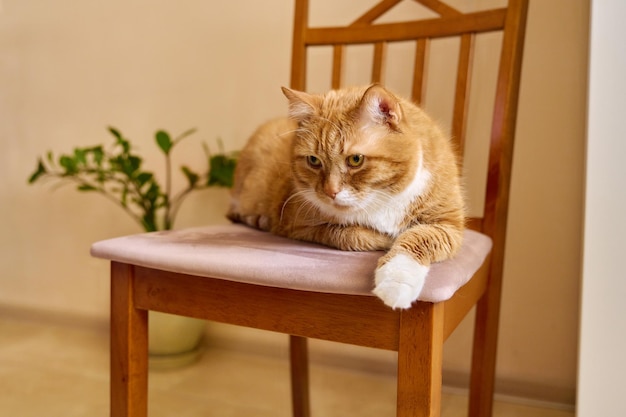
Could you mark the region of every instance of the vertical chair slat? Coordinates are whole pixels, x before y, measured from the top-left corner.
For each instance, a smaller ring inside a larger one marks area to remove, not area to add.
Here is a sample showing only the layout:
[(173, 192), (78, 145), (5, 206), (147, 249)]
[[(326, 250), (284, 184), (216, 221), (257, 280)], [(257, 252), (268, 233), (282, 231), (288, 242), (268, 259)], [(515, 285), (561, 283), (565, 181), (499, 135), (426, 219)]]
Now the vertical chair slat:
[[(362, 15), (351, 24), (351, 26), (366, 25), (370, 24), (379, 17), (400, 2), (402, 0), (382, 0)], [(386, 52), (386, 44), (381, 42), (374, 45), (374, 53), (371, 79), (373, 83), (381, 83), (383, 80), (385, 67), (384, 63)]]
[(341, 87), (343, 83), (343, 59), (345, 47), (344, 45), (335, 45), (333, 48), (332, 78), (331, 85), (333, 89), (337, 89)]
[(472, 67), (473, 49), (475, 35), (471, 34), (466, 34), (461, 37), (461, 42), (456, 81), (452, 126), (452, 138), (457, 147), (457, 151), (461, 157), (461, 162), (464, 151), (469, 95), (471, 73)]
[[(417, 41), (415, 59), (412, 98), (417, 104), (422, 104), (425, 96), (427, 79), (426, 78), (426, 69), (428, 64), (428, 60), (427, 62), (430, 39), (419, 39)], [(456, 16), (462, 14), (458, 10), (438, 0), (414, 0), (418, 3), (428, 8), (443, 17)]]
[(385, 60), (387, 45), (386, 43), (381, 42), (374, 45), (374, 52), (372, 74), (372, 83), (380, 83), (383, 81), (385, 68)]
[(301, 91), (306, 89), (306, 78), (307, 56), (305, 40), (308, 23), (308, 17), (309, 7), (308, 0), (298, 0), (295, 5), (295, 22), (293, 35), (292, 54), (290, 87)]
[(430, 40), (428, 39), (420, 39), (416, 41), (416, 47), (414, 69), (414, 73), (412, 89), (412, 98), (417, 104), (421, 104), (424, 100), (426, 84), (426, 73), (428, 52)]

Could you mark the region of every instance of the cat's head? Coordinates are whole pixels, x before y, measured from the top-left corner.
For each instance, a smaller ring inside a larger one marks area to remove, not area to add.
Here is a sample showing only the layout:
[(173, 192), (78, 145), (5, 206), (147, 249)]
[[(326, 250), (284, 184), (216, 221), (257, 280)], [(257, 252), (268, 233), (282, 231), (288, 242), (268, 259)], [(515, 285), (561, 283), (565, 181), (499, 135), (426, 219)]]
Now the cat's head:
[(421, 147), (412, 133), (410, 118), (415, 106), (391, 93), (380, 85), (369, 86), (331, 91), (322, 95), (315, 95), (283, 88), (283, 92), (289, 101), (289, 115), (298, 122), (298, 129), (294, 143), (292, 164), (295, 183), (302, 196), (321, 211), (332, 216), (348, 219), (353, 213), (367, 211), (374, 207), (392, 204), (393, 196), (399, 194), (411, 184), (419, 167)]

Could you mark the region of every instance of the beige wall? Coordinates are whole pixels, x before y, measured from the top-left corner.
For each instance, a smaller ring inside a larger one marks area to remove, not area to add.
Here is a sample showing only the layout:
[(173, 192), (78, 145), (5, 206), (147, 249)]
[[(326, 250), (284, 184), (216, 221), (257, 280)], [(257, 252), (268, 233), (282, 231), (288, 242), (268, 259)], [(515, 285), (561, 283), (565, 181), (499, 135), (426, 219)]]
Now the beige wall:
[[(96, 195), (78, 194), (68, 186), (52, 192), (52, 187), (26, 186), (26, 179), (34, 168), (36, 158), (47, 150), (68, 151), (74, 146), (109, 142), (105, 127), (113, 124), (138, 144), (151, 168), (158, 172), (163, 167), (151, 136), (158, 127), (177, 133), (194, 126), (200, 131), (174, 156), (199, 170), (203, 164), (198, 144), (203, 140), (213, 145), (220, 136), (228, 149), (239, 149), (257, 123), (284, 112), (286, 107), (278, 86), (288, 84), (292, 6), (290, 0), (221, 2), (219, 10), (206, 1), (168, 2), (158, 0), (93, 2), (28, 0), (4, 0), (0, 20), (0, 218), (5, 222), (0, 238), (0, 312), (29, 309), (102, 321), (108, 317), (107, 263), (89, 258), (88, 247), (95, 240), (140, 231), (119, 209)], [(500, 391), (573, 404), (575, 387), (580, 266), (583, 156), (586, 74), (588, 1), (546, 0), (531, 2), (521, 95), (505, 281), (498, 374)], [(177, 227), (222, 222), (228, 193), (217, 189), (193, 196), (182, 208)], [(451, 383), (462, 383), (469, 362), (469, 321), (446, 346), (446, 379)], [(334, 2), (313, 12), (313, 18), (322, 21), (349, 12), (352, 2)], [(456, 1), (462, 9), (469, 3), (494, 3), (477, 0), (473, 2)]]

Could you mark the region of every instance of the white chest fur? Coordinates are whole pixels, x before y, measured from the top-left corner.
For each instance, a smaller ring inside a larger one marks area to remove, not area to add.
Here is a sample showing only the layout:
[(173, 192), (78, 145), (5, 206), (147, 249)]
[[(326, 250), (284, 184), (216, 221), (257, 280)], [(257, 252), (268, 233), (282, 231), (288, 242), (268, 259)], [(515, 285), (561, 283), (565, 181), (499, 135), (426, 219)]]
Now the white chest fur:
[(416, 172), (412, 182), (404, 190), (397, 194), (392, 194), (382, 191), (373, 192), (367, 199), (360, 204), (361, 209), (342, 216), (340, 220), (346, 223), (353, 224), (358, 224), (369, 227), (383, 233), (395, 236), (401, 232), (400, 228), (406, 216), (406, 212), (410, 204), (426, 190), (430, 181), (431, 175), (420, 162), (420, 167)]

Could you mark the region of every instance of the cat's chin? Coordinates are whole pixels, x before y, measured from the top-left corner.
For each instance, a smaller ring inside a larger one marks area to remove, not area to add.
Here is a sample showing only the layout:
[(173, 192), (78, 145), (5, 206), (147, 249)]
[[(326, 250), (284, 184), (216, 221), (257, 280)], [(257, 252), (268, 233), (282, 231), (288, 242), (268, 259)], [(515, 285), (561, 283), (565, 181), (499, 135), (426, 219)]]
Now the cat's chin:
[(351, 215), (355, 213), (355, 207), (351, 205), (340, 202), (341, 201), (326, 199), (315, 199), (317, 200), (312, 202), (322, 214), (335, 219), (343, 221), (346, 217), (350, 217)]
[(355, 211), (358, 204), (355, 198), (351, 194), (346, 191), (341, 191), (334, 199), (326, 198), (320, 199), (320, 203), (329, 211), (336, 214), (344, 214)]
[(349, 211), (354, 209), (352, 205), (343, 203), (336, 201), (331, 202), (333, 203), (328, 204), (332, 209), (341, 211), (342, 212)]
[(328, 217), (333, 219), (336, 223), (341, 224), (355, 224), (359, 223), (360, 213), (358, 209), (353, 206), (346, 205), (342, 205), (337, 203), (331, 204), (324, 204), (324, 207), (321, 211)]

